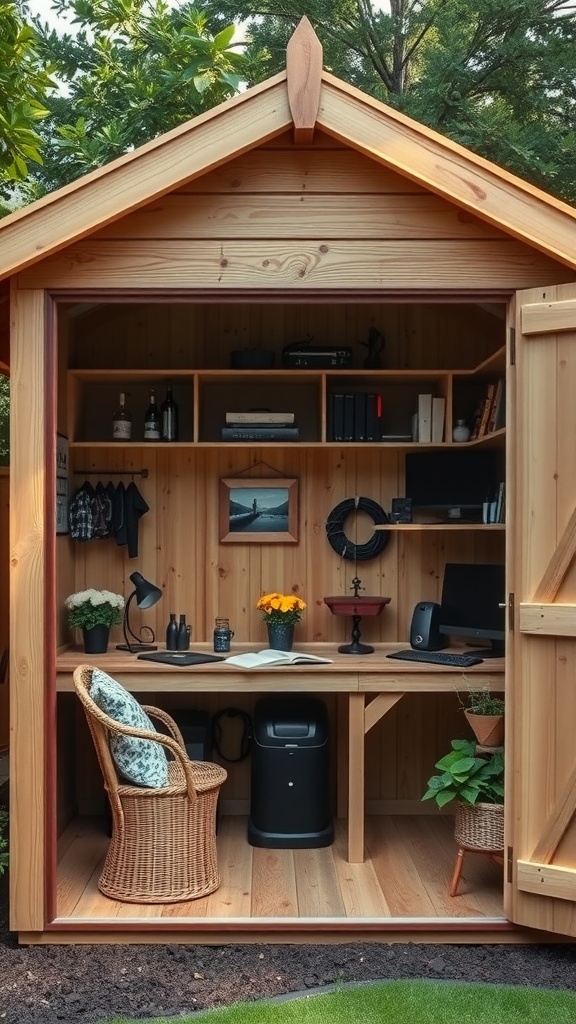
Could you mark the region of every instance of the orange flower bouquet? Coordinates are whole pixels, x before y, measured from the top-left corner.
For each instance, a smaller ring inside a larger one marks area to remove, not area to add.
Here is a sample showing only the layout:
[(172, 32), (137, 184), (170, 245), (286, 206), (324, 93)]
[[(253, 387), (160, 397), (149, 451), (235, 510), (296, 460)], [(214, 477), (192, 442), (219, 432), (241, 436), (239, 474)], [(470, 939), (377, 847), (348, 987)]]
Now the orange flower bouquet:
[(258, 610), (263, 612), (264, 620), (267, 625), (279, 625), (286, 626), (293, 625), (300, 620), (302, 611), (306, 608), (306, 603), (294, 595), (286, 595), (278, 593), (268, 593), (259, 599), (256, 606)]

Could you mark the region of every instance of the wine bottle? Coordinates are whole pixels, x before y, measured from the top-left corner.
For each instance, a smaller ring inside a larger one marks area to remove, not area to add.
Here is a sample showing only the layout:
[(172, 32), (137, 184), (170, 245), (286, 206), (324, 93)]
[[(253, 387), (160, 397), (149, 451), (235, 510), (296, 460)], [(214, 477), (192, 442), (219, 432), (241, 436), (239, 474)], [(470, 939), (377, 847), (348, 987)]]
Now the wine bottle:
[(168, 383), (166, 397), (161, 407), (161, 421), (162, 440), (171, 441), (176, 441), (178, 438), (178, 408), (172, 394), (172, 385)]
[(161, 417), (160, 412), (156, 404), (155, 389), (150, 389), (149, 405), (146, 411), (144, 421), (144, 439), (152, 441), (161, 439)]
[(119, 405), (113, 416), (113, 432), (112, 436), (114, 440), (127, 441), (131, 440), (132, 420), (132, 415), (126, 407), (125, 400), (125, 393), (120, 393)]

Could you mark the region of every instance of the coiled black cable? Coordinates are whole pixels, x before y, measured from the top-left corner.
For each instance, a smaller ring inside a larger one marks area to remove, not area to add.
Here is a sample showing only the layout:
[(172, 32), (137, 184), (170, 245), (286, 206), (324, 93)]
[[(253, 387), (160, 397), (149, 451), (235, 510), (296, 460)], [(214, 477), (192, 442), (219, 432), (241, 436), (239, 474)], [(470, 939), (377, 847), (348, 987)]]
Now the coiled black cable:
[(374, 500), (364, 497), (357, 497), (341, 501), (329, 514), (326, 524), (326, 531), (328, 540), (333, 549), (343, 558), (347, 560), (358, 561), (370, 560), (376, 557), (384, 550), (390, 539), (390, 533), (386, 531), (375, 531), (371, 539), (363, 544), (356, 544), (347, 538), (344, 531), (344, 526), (347, 518), (353, 511), (363, 511), (372, 519), (374, 525), (382, 525), (390, 522), (387, 514)]
[[(212, 739), (213, 745), (218, 755), (224, 760), (233, 764), (246, 758), (250, 752), (252, 737), (252, 722), (249, 714), (240, 709), (232, 707), (227, 707), (215, 713), (212, 719)], [(239, 718), (242, 723), (242, 733), (240, 739), (240, 746), (237, 756), (229, 756), (222, 751), (222, 721), (227, 718)]]

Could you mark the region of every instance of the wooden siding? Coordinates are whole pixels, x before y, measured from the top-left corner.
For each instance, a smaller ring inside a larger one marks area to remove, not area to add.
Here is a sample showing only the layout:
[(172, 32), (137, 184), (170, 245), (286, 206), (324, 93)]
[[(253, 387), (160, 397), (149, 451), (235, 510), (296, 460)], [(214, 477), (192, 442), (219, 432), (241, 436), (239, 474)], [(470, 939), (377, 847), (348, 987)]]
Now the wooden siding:
[(289, 144), (284, 148), (260, 148), (194, 180), (193, 184), (145, 205), (137, 212), (118, 219), (86, 241), (71, 245), (19, 275), (20, 288), (112, 288), (229, 289), (295, 289), (304, 294), (309, 289), (456, 289), (511, 289), (570, 280), (570, 271), (476, 217), (470, 212), (414, 185), (366, 157), (348, 151), (313, 148), (303, 151)]

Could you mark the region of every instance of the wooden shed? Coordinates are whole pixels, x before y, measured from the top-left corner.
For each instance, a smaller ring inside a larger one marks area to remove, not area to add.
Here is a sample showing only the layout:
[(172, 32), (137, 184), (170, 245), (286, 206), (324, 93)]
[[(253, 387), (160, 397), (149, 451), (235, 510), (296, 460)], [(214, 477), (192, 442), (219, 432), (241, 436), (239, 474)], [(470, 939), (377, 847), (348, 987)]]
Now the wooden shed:
[[(305, 21), (289, 43), (286, 71), (0, 222), (2, 308), (9, 307), (12, 410), (10, 590), (11, 626), (11, 925), (23, 943), (166, 942), (402, 940), (459, 941), (539, 941), (576, 935), (576, 756), (573, 735), (576, 712), (576, 283), (576, 213), (572, 208), (322, 71), (319, 43)], [(257, 599), (268, 590), (299, 594), (308, 605), (296, 632), (296, 648), (327, 655), (330, 665), (250, 672), (219, 664), (175, 669), (115, 650), (119, 630), (99, 663), (146, 702), (173, 710), (252, 710), (261, 693), (294, 692), (321, 695), (329, 714), (335, 843), (323, 849), (266, 849), (249, 846), (250, 758), (231, 764), (222, 796), (218, 847), (221, 887), (205, 899), (159, 907), (107, 900), (96, 885), (107, 842), (102, 783), (72, 684), (72, 669), (87, 658), (68, 627), (63, 601), (73, 591), (103, 587), (128, 596), (135, 569), (163, 589), (164, 600), (134, 618), (163, 637), (169, 613), (187, 613), (194, 649), (211, 650), (215, 617), (230, 618), (234, 652), (267, 646)], [(467, 735), (458, 696), (474, 687), (506, 692), (506, 834), (503, 866), (470, 853), (458, 895), (448, 896), (455, 851), (451, 817), (420, 801), (427, 780), (452, 738)], [(364, 496), (386, 511), (405, 491), (407, 460), (419, 453), (456, 451), (494, 454), (505, 491), (505, 522), (415, 520), (388, 524), (386, 544), (373, 559), (356, 557), (377, 532), (369, 516), (358, 513), (345, 522), (356, 558), (334, 550), (325, 524), (338, 504)], [(418, 602), (438, 603), (445, 564), (506, 564), (506, 655), (466, 670), (388, 661), (385, 654), (407, 645), (413, 611)], [(81, 542), (56, 523), (66, 473), (71, 494), (85, 482), (136, 484), (150, 510), (140, 520), (136, 556), (109, 538)], [(296, 481), (290, 536), (232, 535), (222, 527), (222, 498), (245, 480)], [(361, 620), (362, 639), (376, 648), (369, 656), (339, 654), (352, 622), (329, 612), (324, 596), (350, 594), (356, 576), (364, 594), (391, 598), (382, 615)], [(299, 439), (222, 440), (226, 412), (256, 408), (294, 413)], [(380, 394), (383, 408), (377, 437), (343, 439), (334, 428), (335, 395)], [(150, 388), (162, 395), (171, 381), (181, 417), (178, 441), (143, 441), (142, 424)], [(452, 426), (483, 406), (499, 380), (506, 390), (506, 416), (456, 447)], [(409, 433), (422, 394), (445, 401), (436, 440)], [(111, 417), (120, 392), (128, 393), (134, 421), (131, 441), (112, 441)], [(232, 368), (231, 353), (254, 348), (275, 353), (275, 366), (255, 370)], [(308, 340), (308, 361), (284, 364), (283, 349)], [(349, 350), (352, 362), (326, 365), (327, 354)], [(385, 340), (370, 354), (368, 333)]]

